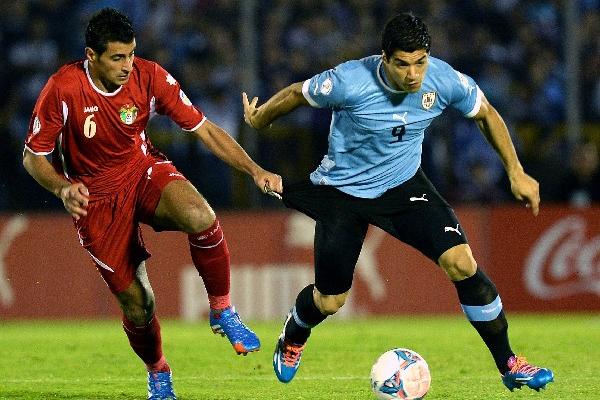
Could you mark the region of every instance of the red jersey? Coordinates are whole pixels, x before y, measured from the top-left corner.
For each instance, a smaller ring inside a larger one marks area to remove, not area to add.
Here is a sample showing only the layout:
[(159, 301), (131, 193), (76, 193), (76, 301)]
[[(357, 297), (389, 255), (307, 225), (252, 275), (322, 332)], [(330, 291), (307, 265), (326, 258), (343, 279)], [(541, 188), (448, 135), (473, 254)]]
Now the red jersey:
[(192, 105), (176, 80), (158, 64), (136, 57), (128, 83), (111, 93), (104, 92), (95, 86), (88, 71), (87, 59), (65, 65), (49, 79), (36, 102), (25, 143), (25, 147), (34, 154), (41, 155), (51, 154), (54, 168), (72, 182), (82, 182), (89, 188), (90, 196), (113, 193), (148, 167), (150, 162), (150, 153), (155, 153), (145, 131), (150, 117), (155, 113), (167, 115), (184, 130), (192, 131), (198, 128), (205, 120), (203, 113)]

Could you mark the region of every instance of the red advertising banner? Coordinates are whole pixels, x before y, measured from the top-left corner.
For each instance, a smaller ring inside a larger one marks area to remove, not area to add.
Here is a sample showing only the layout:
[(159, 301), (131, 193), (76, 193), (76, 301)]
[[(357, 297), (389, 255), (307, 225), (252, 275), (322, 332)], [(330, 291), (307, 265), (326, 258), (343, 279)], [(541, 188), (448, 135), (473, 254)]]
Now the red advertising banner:
[[(468, 237), (476, 259), (496, 283), (506, 309), (512, 311), (567, 311), (600, 310), (600, 208), (580, 210), (545, 207), (537, 218), (521, 208), (498, 208), (494, 209), (458, 208), (457, 212)], [(79, 244), (73, 224), (67, 215), (0, 215), (0, 318), (92, 318), (119, 315), (119, 309), (87, 253)], [(281, 211), (264, 213), (220, 213), (219, 217), (227, 238), (232, 258), (232, 299), (246, 319), (281, 319), (292, 305), (298, 291), (313, 280), (312, 255), (314, 222), (300, 213)], [(461, 312), (454, 289), (442, 270), (421, 254), (378, 229), (372, 227), (367, 236), (357, 265), (353, 290), (346, 304), (339, 313), (342, 318), (356, 315)], [(148, 273), (157, 298), (158, 311), (161, 316), (176, 317), (192, 320), (205, 318), (208, 306), (203, 284), (191, 262), (186, 234), (172, 232), (156, 233), (144, 227), (145, 242), (153, 255), (147, 262)]]
[(541, 311), (600, 310), (600, 208), (580, 209), (571, 209), (559, 207), (543, 207), (538, 217), (534, 218), (526, 210), (510, 208), (497, 208), (492, 211), (490, 224), (493, 235), (489, 237), (494, 280), (497, 286), (502, 289), (502, 299), (506, 308), (527, 311)]

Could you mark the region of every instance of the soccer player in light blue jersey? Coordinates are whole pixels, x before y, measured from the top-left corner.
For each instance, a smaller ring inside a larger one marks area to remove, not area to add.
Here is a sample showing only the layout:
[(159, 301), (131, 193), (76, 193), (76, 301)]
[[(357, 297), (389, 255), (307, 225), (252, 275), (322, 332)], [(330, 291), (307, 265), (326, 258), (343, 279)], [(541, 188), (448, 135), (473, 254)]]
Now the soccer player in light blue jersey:
[(420, 168), (422, 147), (425, 130), (447, 107), (453, 107), (475, 122), (502, 160), (515, 197), (525, 202), (537, 216), (540, 202), (538, 182), (524, 172), (503, 119), (491, 105), (473, 79), (457, 71), (442, 60), (430, 56), (430, 37), (424, 22), (411, 14), (404, 13), (396, 16), (387, 23), (382, 34), (382, 54), (346, 62), (302, 82), (294, 83), (280, 91), (259, 107), (257, 97), (251, 100), (243, 93), (245, 123), (257, 129), (268, 126), (273, 120), (303, 105), (332, 109), (328, 151), (320, 164), (306, 181), (286, 186), (282, 195), (285, 206), (301, 211), (315, 220), (315, 282), (302, 290), (287, 317), (276, 347), (273, 362), (276, 375), (281, 382), (290, 382), (296, 373), (311, 329), (342, 307), (352, 285), (353, 273), (369, 224), (373, 224), (420, 251), (441, 267), (455, 285), (462, 309), (489, 349), (506, 386), (511, 390), (525, 386), (538, 390), (554, 379), (551, 370), (534, 366), (512, 351), (507, 334), (508, 326), (497, 289), (474, 259), (465, 234), (453, 210), (436, 190)]

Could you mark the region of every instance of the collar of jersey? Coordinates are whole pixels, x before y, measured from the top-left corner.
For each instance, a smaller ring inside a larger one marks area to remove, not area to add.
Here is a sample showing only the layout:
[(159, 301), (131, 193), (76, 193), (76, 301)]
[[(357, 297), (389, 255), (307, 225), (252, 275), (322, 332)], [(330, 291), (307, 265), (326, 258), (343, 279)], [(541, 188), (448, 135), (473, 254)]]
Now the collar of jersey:
[(407, 92), (405, 91), (397, 90), (393, 88), (385, 82), (385, 81), (382, 74), (384, 74), (382, 63), (383, 63), (382, 59), (378, 62), (377, 68), (377, 72), (376, 74), (379, 81), (384, 87), (387, 90), (393, 93), (402, 94), (406, 94)]
[(98, 88), (93, 81), (89, 72), (88, 64), (88, 60), (84, 60), (84, 69), (85, 69), (88, 80), (93, 89), (98, 93), (104, 96), (111, 97), (117, 95), (120, 91), (122, 89), (123, 85), (119, 86), (119, 88), (113, 92), (106, 92)]

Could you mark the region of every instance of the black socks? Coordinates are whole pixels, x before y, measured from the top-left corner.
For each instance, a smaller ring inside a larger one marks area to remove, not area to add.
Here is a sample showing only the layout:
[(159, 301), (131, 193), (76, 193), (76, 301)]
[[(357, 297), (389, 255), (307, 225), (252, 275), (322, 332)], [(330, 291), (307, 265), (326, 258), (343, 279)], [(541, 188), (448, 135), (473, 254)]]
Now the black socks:
[(313, 294), (314, 284), (310, 284), (299, 292), (295, 305), (291, 312), (292, 315), (286, 323), (285, 330), (285, 338), (289, 341), (296, 344), (304, 344), (310, 335), (312, 328), (327, 318), (327, 315), (323, 315), (314, 303)]
[(508, 339), (508, 324), (502, 309), (502, 303), (495, 286), (479, 267), (474, 275), (461, 281), (453, 282), (456, 288), (461, 305), (465, 314), (473, 326), (477, 331), (489, 349), (495, 361), (496, 365), (502, 374), (508, 371), (507, 360), (514, 354), (511, 349)]

